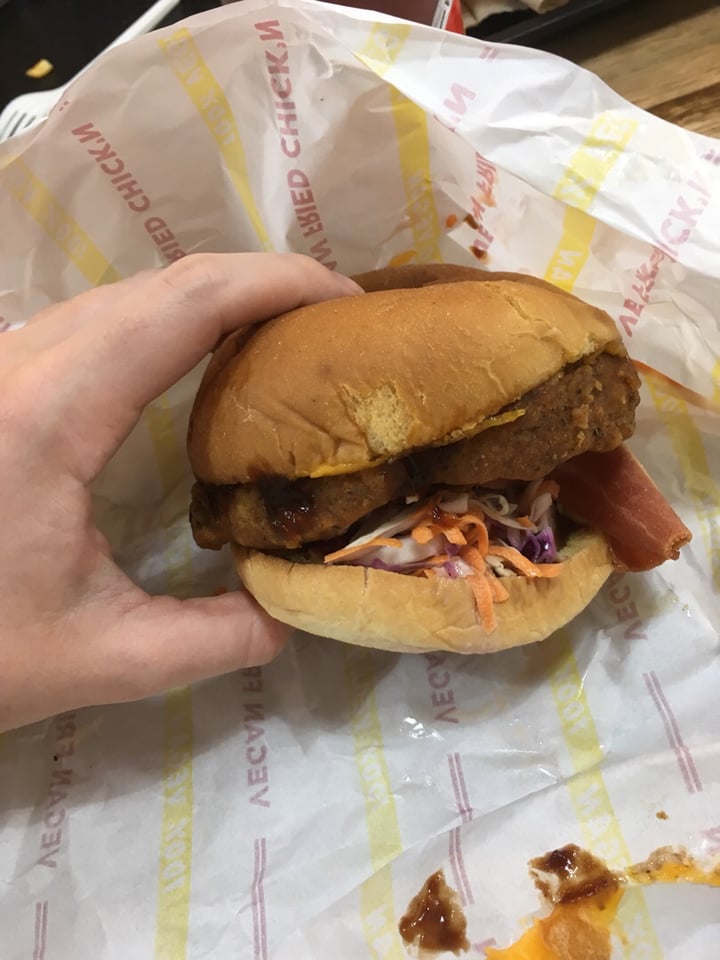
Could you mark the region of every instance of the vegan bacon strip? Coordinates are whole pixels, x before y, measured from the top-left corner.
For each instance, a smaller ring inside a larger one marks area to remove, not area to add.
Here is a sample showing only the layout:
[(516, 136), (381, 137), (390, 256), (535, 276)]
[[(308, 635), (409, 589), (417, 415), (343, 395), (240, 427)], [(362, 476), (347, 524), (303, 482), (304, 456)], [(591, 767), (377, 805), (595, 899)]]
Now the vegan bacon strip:
[(633, 454), (623, 445), (613, 451), (600, 454), (589, 452), (574, 458), (556, 469), (552, 475), (560, 485), (560, 501), (566, 513), (599, 528), (607, 538), (615, 566), (618, 570), (639, 572), (649, 570), (670, 559), (678, 559), (680, 548), (691, 540), (692, 534), (672, 508)]

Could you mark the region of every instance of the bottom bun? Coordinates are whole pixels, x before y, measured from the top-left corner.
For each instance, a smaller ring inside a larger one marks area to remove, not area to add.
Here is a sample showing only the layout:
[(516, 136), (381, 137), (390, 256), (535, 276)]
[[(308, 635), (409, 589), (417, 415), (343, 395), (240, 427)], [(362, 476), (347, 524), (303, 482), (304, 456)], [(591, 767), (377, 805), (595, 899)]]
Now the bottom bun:
[(599, 591), (613, 569), (605, 538), (593, 530), (579, 530), (572, 535), (561, 554), (565, 568), (557, 578), (530, 579), (521, 576), (503, 579), (510, 599), (495, 605), (497, 627), (488, 635), (478, 618), (470, 584), (463, 579), (423, 578), (357, 566), (330, 566), (295, 562), (234, 545), (233, 550), (236, 566), (244, 585), (266, 611), (279, 620), (304, 631), (352, 644), (399, 652), (451, 651), (464, 654), (493, 652), (543, 640), (580, 613)]

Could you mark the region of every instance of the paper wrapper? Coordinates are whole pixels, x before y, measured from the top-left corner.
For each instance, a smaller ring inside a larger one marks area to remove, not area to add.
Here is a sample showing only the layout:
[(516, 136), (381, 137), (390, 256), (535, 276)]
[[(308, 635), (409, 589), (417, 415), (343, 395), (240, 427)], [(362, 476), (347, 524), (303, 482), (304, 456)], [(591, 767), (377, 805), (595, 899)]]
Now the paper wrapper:
[[(617, 577), (567, 630), (538, 646), (487, 657), (387, 655), (300, 635), (274, 664), (134, 705), (84, 711), (4, 736), (0, 750), (2, 960), (66, 958), (402, 958), (397, 920), (428, 874), (441, 867), (464, 901), (474, 957), (488, 940), (508, 944), (541, 906), (526, 871), (527, 859), (574, 840), (619, 868), (665, 844), (680, 844), (702, 859), (720, 851), (719, 532), (718, 307), (720, 300), (720, 144), (669, 125), (630, 106), (586, 72), (543, 53), (497, 46), (305, 0), (244, 0), (111, 51), (71, 89), (44, 126), (0, 149), (0, 311), (5, 327), (22, 323), (48, 302), (196, 251), (298, 250), (349, 273), (403, 260), (448, 260), (540, 275), (606, 309), (617, 319), (633, 357), (681, 385), (648, 376), (632, 446), (695, 534), (680, 560), (649, 574)], [(186, 520), (190, 480), (183, 437), (198, 371), (154, 404), (96, 486), (97, 515), (123, 566), (150, 590), (184, 595), (234, 583), (227, 556), (194, 549)], [(718, 890), (670, 887), (626, 894), (619, 916), (616, 957), (715, 957), (720, 939)]]

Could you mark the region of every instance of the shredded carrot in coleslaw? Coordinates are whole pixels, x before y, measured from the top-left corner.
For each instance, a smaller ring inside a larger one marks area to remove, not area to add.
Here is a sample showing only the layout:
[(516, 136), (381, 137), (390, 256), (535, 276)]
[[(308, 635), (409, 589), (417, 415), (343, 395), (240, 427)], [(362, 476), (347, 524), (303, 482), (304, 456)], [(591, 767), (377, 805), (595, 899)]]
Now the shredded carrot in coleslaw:
[(468, 524), (473, 528), (466, 533), (467, 543), (474, 544), (483, 556), (486, 554), (489, 546), (489, 536), (486, 524), (482, 519), (470, 514), (466, 514), (458, 518), (459, 524)]
[(474, 527), (479, 531), (487, 532), (484, 520), (472, 514), (466, 514), (459, 516), (448, 513), (444, 515), (446, 519), (441, 524), (433, 518), (438, 507), (434, 504), (428, 507), (429, 517), (425, 517), (422, 521), (412, 528), (411, 533), (413, 540), (421, 545), (427, 543), (439, 534), (444, 535), (447, 540), (454, 545), (463, 546), (469, 542), (468, 537), (478, 536), (471, 531), (463, 529), (468, 526)]
[[(491, 633), (497, 624), (495, 605), (509, 600), (509, 593), (503, 581), (507, 577), (517, 575), (532, 578), (555, 578), (561, 573), (562, 562), (534, 563), (515, 547), (489, 540), (488, 522), (504, 524), (506, 530), (513, 526), (517, 532), (537, 533), (540, 529), (530, 516), (533, 507), (541, 515), (547, 510), (545, 499), (558, 497), (558, 485), (552, 481), (544, 480), (528, 486), (516, 506), (499, 494), (493, 493), (489, 502), (475, 500), (475, 512), (452, 512), (452, 506), (458, 504), (462, 510), (462, 500), (448, 501), (448, 493), (432, 495), (404, 520), (401, 514), (396, 521), (386, 522), (378, 531), (401, 536), (378, 536), (355, 543), (326, 555), (324, 562), (362, 562), (359, 557), (379, 547), (405, 548), (404, 558), (395, 566), (395, 558), (386, 554), (371, 563), (387, 563), (387, 569), (396, 570), (406, 563), (410, 569), (399, 569), (400, 573), (431, 579), (441, 576), (463, 577), (471, 588), (480, 622), (487, 633)], [(423, 555), (422, 547), (430, 543), (429, 552), (435, 546), (434, 542), (447, 544), (447, 550), (433, 556)], [(417, 561), (411, 558), (419, 555), (421, 559)]]
[(489, 555), (496, 556), (506, 561), (525, 577), (546, 577), (551, 578), (560, 575), (562, 564), (534, 564), (514, 548), (501, 545), (491, 545), (488, 551)]
[(354, 554), (365, 551), (371, 547), (379, 547), (383, 546), (392, 547), (402, 547), (402, 541), (396, 538), (378, 537), (364, 543), (346, 547), (324, 556), (324, 562), (326, 563), (352, 556)]
[(491, 586), (488, 577), (484, 575), (469, 577), (469, 582), (472, 590), (480, 619), (486, 632), (491, 633), (496, 627), (496, 619), (493, 594)]
[(471, 586), (480, 618), (486, 632), (490, 633), (496, 627), (496, 619), (494, 606), (495, 602), (503, 602), (509, 598), (509, 594), (498, 578), (490, 570), (480, 549), (473, 547), (468, 547), (459, 554), (474, 570), (474, 575), (468, 578)]

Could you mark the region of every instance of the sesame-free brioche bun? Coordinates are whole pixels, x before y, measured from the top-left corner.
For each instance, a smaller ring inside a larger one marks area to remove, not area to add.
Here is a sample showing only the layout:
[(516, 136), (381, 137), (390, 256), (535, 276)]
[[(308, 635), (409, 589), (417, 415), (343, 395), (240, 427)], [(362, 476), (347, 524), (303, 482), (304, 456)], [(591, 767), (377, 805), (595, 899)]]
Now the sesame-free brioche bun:
[(469, 582), (461, 579), (411, 577), (360, 566), (325, 566), (318, 564), (293, 562), (280, 557), (234, 545), (233, 551), (236, 567), (244, 585), (270, 615), (296, 628), (351, 644), (399, 652), (449, 651), (466, 654), (490, 653), (543, 640), (569, 622), (589, 604), (614, 569), (604, 537), (594, 530), (577, 530), (562, 549), (563, 575), (550, 579), (514, 577), (503, 580), (510, 599), (495, 605), (496, 628), (488, 634), (480, 621)]
[(250, 335), (245, 331), (226, 339), (207, 368), (192, 414), (187, 441), (192, 470), (199, 481), (216, 484), (251, 483), (260, 477), (315, 478), (363, 470), (415, 450), (458, 440), (481, 433), (488, 418), (576, 361), (600, 351), (625, 355), (615, 324), (607, 314), (542, 281), (520, 275), (488, 273), (470, 268), (438, 266), (380, 271), (357, 278), (373, 292), (302, 307), (268, 322)]

